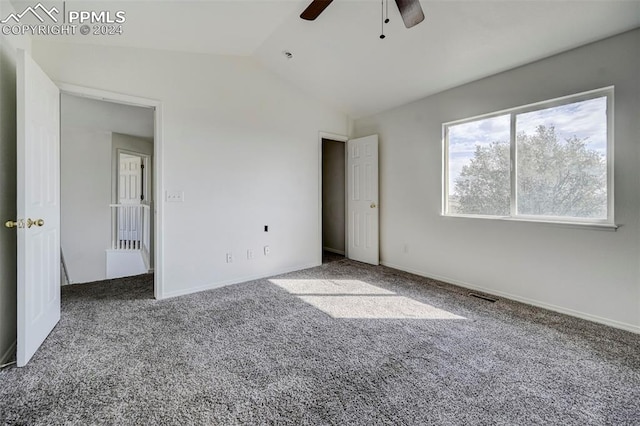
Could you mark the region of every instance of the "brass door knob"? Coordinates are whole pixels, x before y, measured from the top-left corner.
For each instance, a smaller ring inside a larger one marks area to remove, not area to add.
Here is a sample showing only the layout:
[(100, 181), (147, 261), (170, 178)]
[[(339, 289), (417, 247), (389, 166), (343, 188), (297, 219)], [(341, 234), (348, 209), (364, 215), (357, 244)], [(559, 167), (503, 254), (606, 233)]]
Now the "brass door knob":
[(33, 220), (29, 218), (28, 220), (27, 218), (27, 228), (31, 228), (32, 226), (36, 226), (40, 227), (44, 225), (44, 220), (42, 219)]
[(16, 221), (8, 220), (10, 221), (6, 221), (4, 225), (5, 225), (6, 228), (22, 228), (23, 226), (23, 222), (20, 220)]
[(370, 208), (376, 208), (376, 204), (375, 203), (371, 203)]

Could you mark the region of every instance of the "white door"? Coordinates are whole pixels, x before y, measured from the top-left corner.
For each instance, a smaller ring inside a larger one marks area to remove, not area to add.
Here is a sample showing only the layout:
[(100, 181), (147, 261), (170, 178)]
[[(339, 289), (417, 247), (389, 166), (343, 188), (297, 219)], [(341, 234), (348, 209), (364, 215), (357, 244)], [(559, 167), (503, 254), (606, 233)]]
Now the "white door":
[(141, 236), (140, 227), (140, 209), (142, 189), (142, 157), (119, 153), (119, 160), (118, 191), (118, 203), (122, 205), (118, 211), (118, 238), (128, 246), (134, 242), (139, 241)]
[(378, 192), (378, 134), (367, 137), (349, 140), (347, 144), (348, 153), (347, 158), (348, 180), (347, 185), (348, 243), (348, 258), (375, 265), (379, 265), (379, 225)]
[(58, 88), (24, 50), (19, 50), (17, 61), (17, 217), (17, 366), (25, 366), (60, 319), (60, 168), (59, 142), (60, 132), (60, 100)]
[(138, 205), (141, 201), (141, 188), (142, 171), (141, 173), (142, 158), (137, 156), (121, 153), (119, 157), (119, 204)]

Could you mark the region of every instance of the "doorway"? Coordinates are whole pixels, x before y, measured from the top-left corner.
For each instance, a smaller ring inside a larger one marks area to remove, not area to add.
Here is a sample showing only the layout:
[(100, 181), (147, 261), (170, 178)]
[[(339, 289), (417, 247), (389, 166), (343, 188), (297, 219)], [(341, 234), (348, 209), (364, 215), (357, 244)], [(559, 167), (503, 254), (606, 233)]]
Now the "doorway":
[[(87, 280), (74, 273), (72, 257), (63, 244), (63, 257), (72, 283), (76, 283), (153, 272), (154, 298), (162, 298), (162, 275), (159, 245), (160, 213), (161, 205), (156, 206), (154, 202), (160, 189), (155, 183), (161, 175), (158, 157), (161, 141), (161, 104), (156, 101), (65, 84), (60, 84), (62, 103), (67, 99), (74, 99), (83, 107), (77, 115), (92, 126), (95, 134), (96, 126), (103, 139), (103, 146), (93, 148), (101, 150), (100, 183), (99, 221), (93, 215), (94, 223), (92, 232), (100, 234), (94, 241), (99, 241), (100, 247), (96, 246), (92, 256), (103, 275)], [(78, 180), (95, 173), (96, 163), (90, 166)], [(127, 168), (130, 173), (121, 173), (121, 168)], [(70, 164), (67, 160), (66, 165), (73, 168), (77, 162)], [(86, 256), (90, 253), (86, 249), (81, 255)], [(63, 107), (61, 121), (65, 120)], [(77, 227), (78, 222), (73, 221), (73, 227)], [(126, 265), (124, 270), (117, 265)], [(85, 242), (90, 239), (85, 234)]]
[(347, 240), (346, 213), (346, 141), (335, 140), (330, 138), (321, 138), (322, 202), (322, 264), (343, 259), (346, 255)]
[[(138, 250), (145, 246), (150, 247), (144, 240), (145, 235), (151, 233), (143, 228), (151, 223), (145, 219), (144, 208), (151, 205), (149, 182), (150, 156), (142, 153), (116, 148), (116, 153), (114, 157), (116, 164), (112, 180), (116, 187), (112, 205), (115, 223), (112, 230), (112, 244), (111, 249), (126, 248)], [(119, 135), (121, 139), (125, 135)], [(149, 264), (148, 259), (144, 262)], [(114, 144), (116, 139), (114, 135)]]
[[(336, 260), (335, 256), (341, 256), (353, 260), (379, 266), (379, 225), (378, 138), (378, 134), (351, 139), (344, 136), (319, 132), (319, 206), (318, 233), (320, 242), (318, 262)], [(343, 191), (344, 204), (332, 203), (330, 197), (337, 200), (339, 191)], [(339, 160), (334, 162), (326, 159), (332, 156), (328, 151), (334, 151)], [(343, 230), (342, 237), (337, 233)], [(326, 236), (328, 230), (332, 237)]]
[[(17, 232), (17, 334), (16, 355), (18, 367), (26, 365), (59, 320), (61, 308), (60, 269), (61, 258), (60, 243), (60, 189), (61, 167), (60, 158), (61, 92), (87, 98), (150, 108), (153, 112), (154, 149), (158, 154), (162, 153), (162, 103), (157, 101), (61, 83), (55, 84), (30, 56), (26, 51), (18, 48), (16, 58), (16, 166), (17, 198), (16, 218), (5, 223), (6, 228), (15, 228)], [(69, 165), (76, 182), (83, 183), (86, 176), (91, 176), (91, 169), (95, 164), (89, 161), (77, 161)], [(155, 264), (160, 273), (156, 272), (153, 277), (154, 295), (158, 300), (164, 297), (162, 282), (162, 252), (155, 250)], [(154, 156), (154, 170), (155, 192), (162, 194), (162, 175), (160, 154)], [(154, 213), (154, 234), (157, 244), (161, 249), (162, 223), (162, 204)]]
[[(151, 143), (144, 143), (145, 140), (126, 135), (113, 133), (113, 157), (114, 167), (112, 171), (112, 179), (113, 193), (111, 203), (111, 243), (109, 248), (106, 252), (107, 270), (107, 279), (130, 276), (153, 272), (153, 194), (152, 165), (153, 147)], [(138, 146), (132, 144), (136, 142)]]

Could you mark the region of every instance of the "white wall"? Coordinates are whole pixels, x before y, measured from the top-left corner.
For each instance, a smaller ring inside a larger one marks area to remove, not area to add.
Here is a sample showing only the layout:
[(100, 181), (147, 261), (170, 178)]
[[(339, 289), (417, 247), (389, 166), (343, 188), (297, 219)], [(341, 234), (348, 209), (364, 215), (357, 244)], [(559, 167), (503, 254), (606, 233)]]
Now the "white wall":
[(117, 133), (114, 131), (112, 138), (112, 144), (113, 150), (112, 154), (115, 159), (116, 149), (122, 149), (132, 151), (150, 156), (153, 155), (153, 138), (139, 137), (126, 134)]
[(71, 95), (63, 93), (61, 97), (61, 102), (64, 107), (61, 111), (61, 121), (69, 126), (97, 130), (102, 130), (146, 138), (153, 138), (154, 130), (154, 111), (150, 108), (121, 104)]
[(346, 143), (323, 139), (322, 154), (323, 180), (322, 185), (323, 207), (322, 211), (323, 215), (323, 248), (344, 254), (345, 250), (345, 217), (346, 213), (345, 208), (345, 147)]
[[(164, 280), (164, 296), (177, 295), (280, 272), (315, 265), (321, 263), (320, 250), (318, 191), (318, 131), (344, 134), (347, 130), (347, 117), (310, 98), (261, 67), (251, 58), (191, 54), (162, 51), (59, 44), (37, 40), (34, 44), (34, 57), (53, 80), (159, 100), (163, 103), (163, 143), (161, 155), (163, 162), (163, 188), (184, 191), (184, 203), (164, 203), (163, 216), (164, 228), (158, 231), (163, 235), (164, 263), (161, 267)], [(262, 256), (263, 245), (271, 245), (271, 256)], [(226, 252), (234, 253), (234, 263), (226, 264)], [(246, 249), (254, 249), (254, 260), (247, 260)], [(269, 233), (263, 233), (263, 225), (269, 225)]]
[[(437, 94), (378, 115), (358, 120), (355, 124), (356, 136), (380, 133), (380, 200), (381, 260), (387, 265), (544, 306), (640, 332), (640, 284), (639, 280), (640, 242), (640, 142), (640, 29)], [(494, 220), (440, 217), (442, 189), (442, 155), (441, 124), (445, 122), (580, 92), (615, 84), (615, 202), (616, 222), (621, 225), (617, 232), (611, 232), (534, 223), (518, 223)], [(403, 254), (403, 245), (408, 244), (409, 253)]]
[[(111, 132), (100, 130), (93, 130), (69, 126), (63, 121), (61, 128), (61, 245), (71, 283), (84, 283), (106, 279), (106, 257), (105, 250), (111, 247), (111, 213), (108, 206), (111, 202), (111, 164), (112, 139)], [(63, 102), (62, 111), (66, 107)]]
[[(12, 357), (16, 335), (16, 229), (4, 229), (4, 222), (9, 219), (16, 219), (16, 62), (16, 48), (20, 48), (30, 51), (30, 42), (28, 38), (12, 36), (8, 37), (0, 34), (0, 221), (0, 364)], [(0, 17), (4, 17), (15, 11), (8, 2), (0, 1)]]

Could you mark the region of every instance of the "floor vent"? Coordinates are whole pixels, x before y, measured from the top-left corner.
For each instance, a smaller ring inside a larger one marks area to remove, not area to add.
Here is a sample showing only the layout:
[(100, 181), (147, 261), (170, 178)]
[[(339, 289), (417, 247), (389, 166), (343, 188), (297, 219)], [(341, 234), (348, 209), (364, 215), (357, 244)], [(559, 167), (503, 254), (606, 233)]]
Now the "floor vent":
[(480, 299), (493, 303), (494, 303), (499, 299), (492, 298), (492, 297), (476, 293), (471, 292), (467, 294), (469, 295), (468, 296)]

